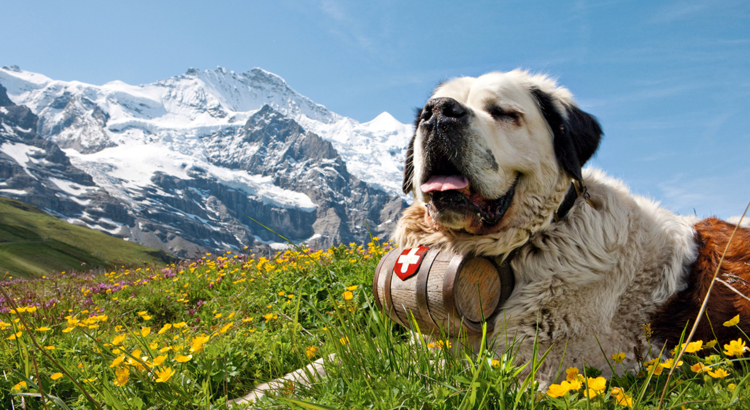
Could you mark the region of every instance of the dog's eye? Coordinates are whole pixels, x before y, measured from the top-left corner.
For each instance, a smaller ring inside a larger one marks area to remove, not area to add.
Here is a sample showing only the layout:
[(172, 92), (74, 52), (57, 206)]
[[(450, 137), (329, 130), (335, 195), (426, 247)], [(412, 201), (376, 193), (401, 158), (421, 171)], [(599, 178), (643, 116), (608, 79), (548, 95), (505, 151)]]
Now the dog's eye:
[(494, 119), (499, 121), (518, 122), (520, 116), (518, 112), (512, 111), (507, 111), (499, 107), (490, 107), (487, 111)]

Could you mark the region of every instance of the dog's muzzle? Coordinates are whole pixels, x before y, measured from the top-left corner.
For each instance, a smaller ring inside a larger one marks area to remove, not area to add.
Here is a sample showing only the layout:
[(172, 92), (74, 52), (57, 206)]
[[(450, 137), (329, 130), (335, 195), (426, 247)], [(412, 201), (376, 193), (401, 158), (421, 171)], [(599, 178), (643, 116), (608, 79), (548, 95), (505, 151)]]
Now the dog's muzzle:
[(429, 100), (422, 111), (421, 118), (421, 126), (425, 132), (445, 137), (450, 137), (456, 129), (464, 127), (468, 124), (469, 116), (469, 110), (455, 99), (443, 97)]

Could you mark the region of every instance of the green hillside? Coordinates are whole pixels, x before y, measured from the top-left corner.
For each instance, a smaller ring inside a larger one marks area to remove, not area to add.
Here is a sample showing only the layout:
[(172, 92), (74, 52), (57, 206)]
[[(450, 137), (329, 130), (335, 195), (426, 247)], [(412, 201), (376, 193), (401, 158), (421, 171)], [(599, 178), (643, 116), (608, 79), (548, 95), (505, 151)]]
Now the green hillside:
[[(116, 238), (96, 230), (67, 223), (45, 213), (36, 207), (17, 201), (0, 197), (0, 278), (8, 275), (16, 277), (36, 277), (54, 272), (108, 267), (148, 263), (161, 264), (172, 257), (163, 252)], [(82, 263), (87, 264), (82, 269)]]

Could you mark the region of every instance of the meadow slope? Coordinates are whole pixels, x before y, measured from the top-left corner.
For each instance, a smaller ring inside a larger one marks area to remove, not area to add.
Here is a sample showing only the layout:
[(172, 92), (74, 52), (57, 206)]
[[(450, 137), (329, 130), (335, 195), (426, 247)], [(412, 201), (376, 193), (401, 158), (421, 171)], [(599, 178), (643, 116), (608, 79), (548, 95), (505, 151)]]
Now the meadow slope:
[(71, 224), (49, 215), (35, 207), (12, 199), (0, 198), (0, 277), (32, 278), (57, 272), (76, 270), (88, 270), (96, 268), (113, 268), (119, 266), (161, 264), (174, 259), (166, 253), (136, 243), (128, 242), (93, 229)]

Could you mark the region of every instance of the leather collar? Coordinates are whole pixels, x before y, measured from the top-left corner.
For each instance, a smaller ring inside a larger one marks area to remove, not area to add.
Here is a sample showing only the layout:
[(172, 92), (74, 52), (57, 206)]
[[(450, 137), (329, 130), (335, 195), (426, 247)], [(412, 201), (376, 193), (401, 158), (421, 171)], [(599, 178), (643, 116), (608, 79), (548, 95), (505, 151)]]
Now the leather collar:
[(577, 198), (581, 196), (588, 197), (586, 186), (580, 181), (573, 181), (570, 186), (562, 202), (555, 213), (553, 220), (554, 222), (558, 222), (565, 218), (576, 202)]

